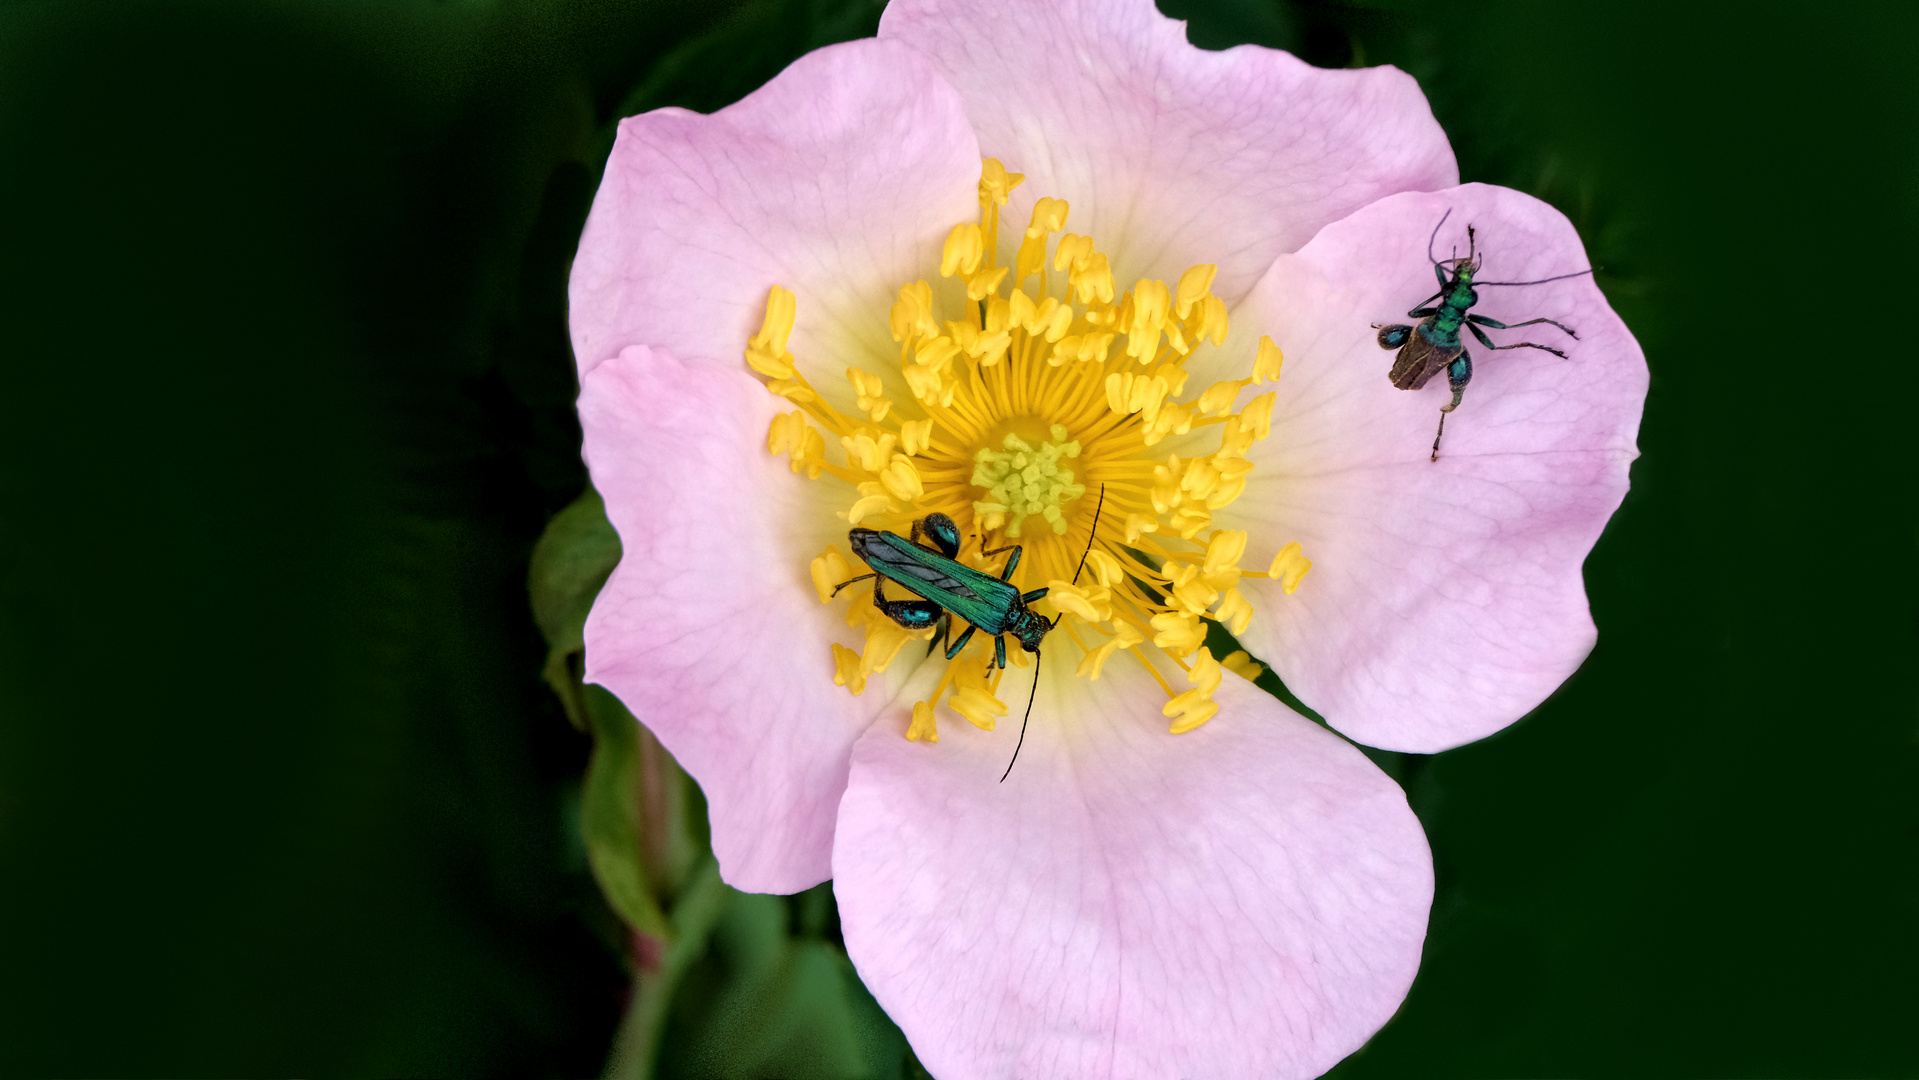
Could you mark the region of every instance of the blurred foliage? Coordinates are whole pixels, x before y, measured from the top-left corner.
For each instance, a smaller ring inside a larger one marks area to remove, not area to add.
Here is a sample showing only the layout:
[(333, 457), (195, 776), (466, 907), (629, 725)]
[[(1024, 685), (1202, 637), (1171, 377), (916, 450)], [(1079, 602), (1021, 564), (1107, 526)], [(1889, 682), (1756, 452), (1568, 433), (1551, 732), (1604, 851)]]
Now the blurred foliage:
[(861, 984), (842, 946), (830, 883), (789, 898), (741, 893), (723, 884), (707, 844), (704, 804), (697, 789), (655, 739), (612, 695), (597, 685), (584, 685), (584, 624), (591, 602), (620, 558), (619, 541), (592, 489), (554, 516), (532, 551), (528, 579), (530, 608), (548, 643), (547, 681), (577, 727), (590, 731), (594, 745), (581, 798), (580, 827), (596, 880), (629, 931), (627, 956), (634, 984), (605, 1074), (610, 1078), (685, 1077), (762, 1077), (800, 1080), (897, 1080), (909, 1058), (904, 1039)]

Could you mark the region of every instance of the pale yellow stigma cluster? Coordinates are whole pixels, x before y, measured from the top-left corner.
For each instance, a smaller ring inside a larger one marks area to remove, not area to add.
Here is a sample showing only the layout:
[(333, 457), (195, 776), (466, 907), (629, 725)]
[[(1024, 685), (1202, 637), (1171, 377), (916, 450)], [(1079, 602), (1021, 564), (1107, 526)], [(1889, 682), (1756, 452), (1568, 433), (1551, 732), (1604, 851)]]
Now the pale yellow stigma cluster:
[[(1165, 691), (1172, 732), (1188, 731), (1213, 717), (1223, 669), (1254, 678), (1260, 669), (1242, 651), (1218, 661), (1204, 645), (1208, 619), (1242, 632), (1254, 610), (1238, 586), (1242, 577), (1274, 577), (1290, 595), (1311, 565), (1296, 542), (1283, 546), (1264, 571), (1241, 568), (1249, 540), (1245, 531), (1212, 528), (1213, 513), (1240, 497), (1253, 466), (1245, 452), (1269, 434), (1275, 395), (1267, 391), (1236, 410), (1242, 389), (1279, 378), (1282, 356), (1269, 337), (1261, 339), (1252, 371), (1185, 400), (1188, 356), (1227, 337), (1228, 309), (1211, 291), (1216, 266), (1189, 267), (1174, 286), (1148, 278), (1119, 293), (1106, 258), (1090, 237), (1064, 232), (1070, 206), (1062, 199), (1039, 198), (1011, 266), (998, 262), (1000, 210), (1024, 177), (987, 158), (979, 187), (981, 219), (952, 229), (938, 267), (949, 309), (942, 311), (928, 280), (904, 284), (889, 314), (903, 396), (891, 396), (881, 371), (849, 367), (851, 412), (832, 405), (800, 373), (787, 345), (798, 312), (795, 294), (773, 286), (761, 330), (748, 343), (745, 360), (797, 409), (775, 418), (768, 435), (768, 451), (787, 454), (794, 472), (849, 484), (841, 513), (848, 523), (910, 535), (914, 521), (936, 511), (952, 517), (964, 535), (960, 561), (998, 576), (1007, 555), (982, 558), (981, 552), (1021, 543), (1025, 553), (1012, 581), (1020, 590), (1051, 589), (1034, 610), (1065, 616), (1042, 648), (1078, 652), (1077, 676), (1094, 680), (1119, 652), (1143, 666)], [(984, 631), (950, 662), (931, 697), (914, 705), (905, 735), (937, 742), (936, 707), (941, 703), (985, 730), (1010, 709), (999, 697), (992, 638)], [(859, 695), (869, 676), (885, 670), (909, 640), (927, 641), (933, 630), (906, 631), (874, 606), (870, 584), (843, 590), (848, 623), (866, 631), (861, 651), (833, 644), (834, 681)], [(869, 570), (832, 546), (812, 560), (810, 573), (823, 603), (832, 600), (835, 586)], [(1008, 660), (1023, 667), (1032, 659), (1009, 639)], [(844, 464), (828, 462), (828, 436), (837, 439)], [(1184, 458), (1161, 447), (1170, 437), (1188, 451)], [(1217, 445), (1193, 434), (1217, 426)], [(888, 585), (888, 597), (909, 598), (906, 588)]]

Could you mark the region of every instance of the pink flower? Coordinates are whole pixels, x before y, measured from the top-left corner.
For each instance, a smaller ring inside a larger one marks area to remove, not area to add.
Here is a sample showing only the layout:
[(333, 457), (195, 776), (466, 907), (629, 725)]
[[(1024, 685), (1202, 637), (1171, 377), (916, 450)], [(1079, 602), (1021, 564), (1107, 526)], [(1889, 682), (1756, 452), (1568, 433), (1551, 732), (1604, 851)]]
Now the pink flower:
[[(1482, 292), (1477, 312), (1513, 323), (1543, 314), (1579, 331), (1566, 360), (1532, 349), (1485, 353), (1436, 463), (1427, 448), (1444, 390), (1396, 391), (1370, 324), (1397, 321), (1435, 285), (1426, 238), (1448, 210), (1447, 250), (1475, 226), (1487, 278), (1521, 282), (1587, 267), (1575, 230), (1551, 208), (1516, 192), (1457, 182), (1451, 152), (1412, 79), (1394, 70), (1325, 71), (1258, 47), (1202, 53), (1145, 0), (895, 0), (876, 39), (815, 51), (738, 105), (708, 117), (667, 109), (624, 121), (574, 267), (571, 298), (587, 459), (625, 553), (587, 622), (588, 677), (619, 695), (704, 787), (723, 877), (738, 888), (788, 893), (834, 878), (848, 950), (869, 987), (941, 1080), (971, 1077), (1314, 1076), (1356, 1048), (1393, 1013), (1416, 972), (1433, 882), (1425, 838), (1398, 788), (1350, 745), (1248, 684), (1253, 662), (1204, 648), (1205, 620), (1223, 621), (1337, 729), (1376, 747), (1430, 752), (1481, 737), (1527, 713), (1576, 668), (1594, 642), (1579, 566), (1624, 493), (1647, 376), (1638, 348), (1588, 277)], [(1052, 590), (1034, 609), (1062, 621), (1042, 642), (1040, 669), (1014, 640), (1003, 672), (984, 633), (950, 661), (874, 606), (849, 544), (850, 524), (902, 534), (930, 512), (950, 514), (965, 537), (959, 560), (996, 574), (1022, 544), (1017, 587)], [(1037, 674), (1030, 728), (1006, 782), (1026, 685)]]

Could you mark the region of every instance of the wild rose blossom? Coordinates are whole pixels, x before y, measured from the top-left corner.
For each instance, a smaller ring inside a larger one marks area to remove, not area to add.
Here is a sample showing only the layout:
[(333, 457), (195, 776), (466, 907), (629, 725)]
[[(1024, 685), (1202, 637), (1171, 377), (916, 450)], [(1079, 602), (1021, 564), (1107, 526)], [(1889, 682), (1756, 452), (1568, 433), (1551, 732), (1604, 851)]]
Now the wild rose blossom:
[[(743, 102), (708, 117), (669, 108), (624, 121), (573, 270), (571, 313), (588, 462), (625, 552), (586, 624), (588, 678), (616, 692), (704, 787), (722, 876), (739, 889), (790, 893), (833, 877), (849, 954), (935, 1076), (1313, 1076), (1353, 1051), (1392, 1014), (1416, 971), (1432, 889), (1429, 850), (1400, 790), (1350, 745), (1250, 685), (1254, 662), (1204, 647), (1207, 621), (1224, 622), (1337, 729), (1376, 747), (1432, 752), (1492, 733), (1532, 708), (1573, 671), (1594, 643), (1579, 567), (1624, 492), (1647, 375), (1636, 345), (1588, 278), (1483, 294), (1479, 311), (1510, 321), (1546, 314), (1579, 330), (1569, 361), (1524, 349), (1485, 356), (1437, 464), (1426, 453), (1442, 393), (1395, 391), (1372, 331), (1433, 290), (1425, 239), (1444, 213), (1477, 227), (1489, 274), (1524, 281), (1587, 266), (1575, 231), (1552, 209), (1510, 190), (1457, 184), (1452, 154), (1412, 79), (1394, 70), (1320, 71), (1270, 49), (1200, 52), (1146, 0), (1028, 3), (895, 0), (874, 39), (812, 52)], [(1034, 608), (1060, 621), (1034, 660), (1015, 644), (1002, 671), (983, 632), (952, 659), (876, 609), (847, 544), (849, 524), (901, 533), (934, 510), (959, 522), (964, 562), (997, 574), (1018, 543), (1017, 587), (1051, 589)], [(1017, 766), (1003, 784), (1025, 689), (1037, 673), (1037, 696)]]

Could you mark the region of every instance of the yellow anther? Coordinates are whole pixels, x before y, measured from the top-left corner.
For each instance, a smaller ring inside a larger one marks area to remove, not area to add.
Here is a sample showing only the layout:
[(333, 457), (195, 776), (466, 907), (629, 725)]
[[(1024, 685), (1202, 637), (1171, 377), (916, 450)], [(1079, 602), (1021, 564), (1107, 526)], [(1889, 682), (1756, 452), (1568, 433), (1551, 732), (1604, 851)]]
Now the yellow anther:
[(1136, 542), (1142, 535), (1158, 532), (1160, 524), (1156, 516), (1150, 516), (1130, 511), (1126, 516), (1125, 529), (1126, 542), (1130, 544)]
[(1202, 645), (1206, 636), (1205, 624), (1195, 615), (1186, 611), (1169, 611), (1153, 615), (1150, 622), (1155, 631), (1153, 644), (1178, 657), (1183, 657)]
[(1257, 356), (1254, 364), (1252, 378), (1260, 383), (1279, 380), (1283, 359), (1283, 353), (1270, 336), (1262, 336), (1259, 343)]
[(1069, 281), (1077, 302), (1083, 305), (1091, 303), (1111, 304), (1115, 293), (1115, 285), (1106, 253), (1096, 252), (1086, 260), (1084, 265), (1076, 268)]
[(847, 510), (847, 520), (850, 525), (857, 525), (868, 516), (893, 512), (893, 502), (887, 495), (879, 493), (872, 493), (863, 495)]
[(1254, 609), (1241, 591), (1235, 587), (1229, 587), (1222, 593), (1219, 605), (1214, 614), (1214, 618), (1235, 634), (1243, 633), (1250, 623)]
[(997, 266), (968, 273), (967, 280), (967, 292), (969, 300), (976, 302), (982, 300), (995, 293), (1001, 283), (1008, 273), (1010, 268), (1005, 266)]
[(924, 487), (912, 460), (903, 454), (895, 453), (891, 461), (881, 474), (881, 484), (890, 495), (904, 503), (911, 503), (924, 496)]
[(949, 323), (947, 329), (950, 337), (966, 356), (980, 361), (980, 367), (991, 367), (1002, 359), (1010, 343), (1010, 332), (1003, 329), (995, 331), (982, 331), (962, 323)]
[(941, 276), (950, 277), (957, 273), (971, 275), (979, 268), (984, 259), (985, 245), (982, 230), (978, 223), (962, 223), (951, 230), (943, 248), (940, 267)]
[(1210, 458), (1197, 458), (1188, 462), (1180, 480), (1180, 487), (1183, 493), (1192, 498), (1203, 499), (1216, 489), (1220, 480), (1220, 474), (1214, 467)]
[(1240, 391), (1250, 380), (1243, 379), (1217, 382), (1202, 395), (1197, 404), (1197, 411), (1203, 415), (1224, 415), (1230, 410)]
[(1243, 459), (1215, 456), (1212, 463), (1221, 476), (1220, 484), (1205, 500), (1208, 509), (1218, 509), (1232, 503), (1244, 492), (1248, 477), (1253, 467), (1252, 463)]
[(927, 636), (925, 631), (912, 631), (900, 626), (870, 605), (866, 605), (879, 618), (871, 618), (866, 627), (867, 632), (861, 668), (862, 674), (868, 676), (882, 672), (891, 664), (907, 641)]
[(1154, 510), (1161, 515), (1181, 505), (1185, 499), (1178, 480), (1184, 469), (1177, 455), (1170, 455), (1166, 462), (1154, 467), (1154, 483), (1150, 493)]
[(1217, 530), (1210, 535), (1202, 573), (1214, 588), (1224, 590), (1236, 584), (1240, 573), (1238, 562), (1243, 556), (1248, 537), (1244, 530)]
[(1221, 446), (1215, 457), (1222, 459), (1241, 459), (1257, 440), (1257, 434), (1242, 421), (1240, 416), (1234, 415), (1228, 417), (1222, 428)]
[(1190, 431), (1194, 418), (1194, 410), (1190, 405), (1183, 403), (1171, 403), (1163, 406), (1157, 410), (1149, 413), (1142, 439), (1148, 447), (1155, 445), (1169, 435), (1181, 435)]
[(1210, 510), (1216, 510), (1231, 504), (1245, 491), (1247, 481), (1243, 475), (1235, 477), (1223, 477), (1221, 484), (1205, 500), (1206, 507)]
[(1060, 238), (1055, 252), (1054, 267), (1055, 271), (1071, 271), (1079, 266), (1094, 253), (1094, 243), (1091, 237), (1074, 234), (1066, 234)]
[(1014, 280), (1016, 288), (1024, 284), (1027, 278), (1043, 272), (1047, 238), (1043, 236), (1036, 237), (1028, 236), (1022, 239), (1016, 255)]
[(1126, 354), (1145, 363), (1151, 361), (1157, 351), (1161, 332), (1164, 327), (1171, 301), (1169, 288), (1163, 282), (1151, 279), (1141, 279), (1130, 294), (1132, 301), (1131, 319), (1125, 326), (1129, 336)]
[(1169, 320), (1164, 323), (1164, 331), (1167, 337), (1168, 346), (1180, 357), (1188, 356), (1197, 342), (1188, 343), (1180, 326), (1176, 321)]
[(833, 680), (836, 685), (847, 687), (853, 695), (857, 696), (863, 693), (867, 676), (861, 671), (861, 659), (859, 653), (840, 644), (834, 642), (832, 649), (835, 671)]
[(1115, 635), (1089, 652), (1082, 659), (1076, 670), (1076, 677), (1092, 680), (1098, 679), (1107, 660), (1116, 652), (1133, 648), (1143, 642), (1143, 636), (1138, 629), (1129, 623), (1118, 623)]
[(1085, 559), (1085, 567), (1099, 585), (1110, 588), (1124, 580), (1125, 575), (1123, 569), (1117, 559), (1107, 552), (1097, 547), (1086, 552)]
[(914, 349), (914, 362), (916, 366), (942, 373), (962, 352), (960, 347), (951, 337), (940, 335), (919, 342)]
[[(1071, 305), (1057, 302), (1053, 297), (1047, 297), (1040, 305), (1035, 317), (1033, 333), (1049, 343), (1056, 342), (1064, 338), (1073, 321), (1074, 313)], [(1089, 334), (1084, 336), (1084, 349), (1088, 350), (1080, 359), (1095, 359), (1103, 363), (1112, 338), (1111, 334)]]
[(795, 322), (797, 303), (795, 294), (775, 284), (770, 288), (761, 330), (749, 340), (745, 358), (754, 370), (773, 379), (791, 379), (794, 375), (794, 358), (786, 349)]
[(911, 338), (937, 335), (938, 324), (933, 315), (932, 297), (930, 284), (924, 280), (900, 287), (899, 299), (890, 310), (889, 321), (893, 340), (903, 343)]
[(1009, 305), (1009, 325), (1025, 330), (1029, 335), (1041, 338), (1050, 343), (1059, 342), (1073, 321), (1073, 310), (1070, 305), (1062, 304), (1054, 297), (1046, 296), (1036, 304), (1025, 292), (1014, 292)]
[(854, 576), (851, 566), (832, 544), (810, 563), (810, 575), (822, 603), (832, 600), (834, 587)]
[(929, 418), (917, 421), (905, 421), (900, 424), (900, 449), (909, 456), (916, 456), (927, 450), (931, 443), (933, 420)]
[(1180, 506), (1171, 515), (1168, 522), (1168, 528), (1183, 539), (1191, 539), (1211, 523), (1211, 514), (1206, 508), (1189, 505)]
[(1201, 300), (1196, 317), (1188, 323), (1196, 345), (1202, 338), (1217, 346), (1223, 343), (1229, 331), (1229, 314), (1224, 301), (1218, 297), (1209, 295)]
[(1186, 611), (1196, 616), (1205, 614), (1208, 608), (1218, 599), (1219, 593), (1202, 579), (1200, 567), (1193, 564), (1169, 564), (1166, 570), (1171, 598)]
[(1219, 661), (1225, 669), (1249, 681), (1256, 681), (1265, 671), (1265, 666), (1255, 660), (1244, 650), (1237, 650)]
[(1186, 382), (1190, 374), (1177, 362), (1162, 365), (1153, 372), (1155, 376), (1166, 379), (1168, 384), (1170, 396), (1176, 396), (1182, 393)]
[(983, 161), (982, 175), (979, 184), (979, 195), (982, 206), (991, 205), (1003, 206), (1007, 204), (1010, 193), (1024, 181), (1024, 174), (1009, 172), (1000, 160), (986, 157)]
[(1054, 269), (1068, 271), (1068, 280), (1076, 302), (1084, 306), (1095, 301), (1101, 304), (1111, 304), (1114, 294), (1114, 285), (1106, 254), (1095, 251), (1092, 238), (1073, 234), (1064, 234), (1055, 249)]
[(937, 401), (949, 404), (951, 397), (957, 386), (957, 380), (947, 375), (938, 367), (915, 363), (904, 367), (903, 372), (910, 390), (918, 400), (929, 405)]
[(1157, 417), (1170, 390), (1169, 380), (1159, 375), (1139, 375), (1132, 372), (1120, 372), (1108, 374), (1106, 381), (1107, 401), (1112, 410), (1121, 414), (1144, 413), (1143, 419), (1150, 426)]
[(1035, 203), (1031, 217), (1031, 223), (1025, 233), (1025, 237), (1043, 239), (1053, 233), (1062, 230), (1069, 214), (1069, 205), (1066, 200), (1049, 197), (1042, 197)]
[(997, 716), (1006, 715), (1010, 708), (983, 688), (968, 686), (955, 691), (949, 700), (949, 706), (956, 712), (982, 730), (991, 731), (995, 729)]
[(1050, 359), (1053, 367), (1068, 362), (1105, 364), (1115, 334), (1099, 332), (1065, 336), (1057, 344)]
[(1183, 320), (1188, 318), (1194, 305), (1210, 295), (1210, 287), (1217, 275), (1217, 264), (1204, 264), (1191, 267), (1183, 273), (1178, 283), (1176, 297), (1176, 316)]
[(1269, 576), (1281, 583), (1282, 590), (1289, 595), (1295, 592), (1303, 578), (1312, 566), (1312, 561), (1304, 556), (1302, 544), (1295, 541), (1287, 544), (1277, 553), (1269, 570)]
[[(993, 296), (988, 298), (984, 306), (984, 330), (989, 333), (998, 333), (1008, 331), (1013, 328), (1010, 303), (1006, 298)], [(1022, 292), (1015, 295), (1024, 295)]]
[(846, 374), (855, 391), (858, 407), (875, 423), (883, 421), (892, 408), (892, 402), (883, 395), (884, 384), (880, 377), (863, 371), (855, 367), (848, 367)]
[(1251, 431), (1256, 439), (1264, 439), (1270, 434), (1271, 418), (1276, 401), (1276, 392), (1270, 391), (1255, 398), (1238, 414), (1243, 425)]
[(932, 704), (926, 701), (916, 701), (912, 708), (912, 719), (906, 734), (907, 739), (914, 742), (923, 741), (936, 744), (939, 740)]
[(776, 414), (769, 427), (767, 444), (769, 453), (775, 454), (786, 453), (790, 455), (790, 469), (796, 473), (805, 471), (810, 478), (818, 478), (824, 466), (824, 439), (821, 433), (806, 423), (804, 411), (797, 410), (791, 413)]
[(1100, 585), (1077, 586), (1063, 580), (1055, 579), (1048, 582), (1048, 599), (1061, 611), (1070, 613), (1088, 622), (1096, 623), (1109, 621), (1112, 617), (1110, 590)]
[(1223, 680), (1222, 665), (1211, 656), (1209, 649), (1201, 648), (1198, 657), (1188, 673), (1188, 679), (1194, 688), (1177, 695), (1163, 707), (1163, 715), (1174, 718), (1169, 730), (1176, 735), (1197, 728), (1218, 712), (1218, 706), (1210, 699)]
[(862, 431), (853, 435), (841, 436), (840, 441), (849, 466), (873, 473), (878, 473), (891, 461), (897, 438), (892, 432), (881, 432), (876, 439), (869, 431)]

